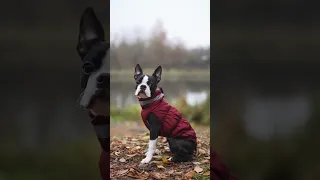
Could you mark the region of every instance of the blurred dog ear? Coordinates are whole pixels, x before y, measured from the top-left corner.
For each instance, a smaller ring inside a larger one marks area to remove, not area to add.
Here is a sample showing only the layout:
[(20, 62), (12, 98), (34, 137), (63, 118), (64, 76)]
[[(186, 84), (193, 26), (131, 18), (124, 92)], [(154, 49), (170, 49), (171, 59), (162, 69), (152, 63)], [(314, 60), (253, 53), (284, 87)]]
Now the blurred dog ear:
[(153, 75), (157, 80), (158, 83), (161, 81), (162, 69), (161, 65), (160, 67), (159, 65), (154, 72)]
[(77, 48), (78, 54), (82, 57), (88, 52), (95, 43), (101, 41), (105, 41), (105, 35), (104, 30), (101, 23), (100, 22), (97, 18), (93, 8), (89, 7), (84, 11), (84, 12), (81, 18), (78, 39), (78, 43)]
[(139, 64), (137, 64), (135, 68), (134, 79), (136, 80), (139, 76), (143, 74), (142, 68), (141, 68)]

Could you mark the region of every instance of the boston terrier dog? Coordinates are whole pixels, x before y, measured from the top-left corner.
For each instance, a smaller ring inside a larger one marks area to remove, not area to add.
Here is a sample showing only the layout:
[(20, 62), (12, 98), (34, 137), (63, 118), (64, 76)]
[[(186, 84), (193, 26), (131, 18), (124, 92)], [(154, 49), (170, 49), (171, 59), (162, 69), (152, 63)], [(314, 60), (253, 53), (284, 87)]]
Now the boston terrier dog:
[(80, 30), (78, 38), (77, 52), (81, 58), (82, 62), (82, 67), (81, 84), (82, 92), (80, 98), (80, 105), (86, 109), (90, 109), (93, 114), (98, 115), (102, 115), (104, 114), (109, 115), (109, 105), (110, 67), (110, 59), (109, 52), (110, 46), (109, 42), (105, 41), (105, 37), (103, 28), (101, 24), (97, 18), (92, 8), (87, 8), (82, 16), (80, 23)]
[(143, 164), (149, 163), (155, 153), (158, 136), (166, 137), (170, 150), (173, 155), (169, 160), (173, 162), (184, 162), (192, 160), (192, 158), (197, 146), (197, 138), (195, 132), (187, 120), (183, 117), (179, 111), (168, 103), (164, 98), (164, 93), (162, 88), (158, 87), (158, 83), (160, 82), (162, 73), (162, 66), (157, 67), (152, 75), (144, 75), (142, 69), (138, 63), (135, 68), (134, 79), (136, 83), (135, 89), (135, 93), (142, 108), (141, 115), (143, 122), (150, 132), (150, 137), (148, 150), (145, 158), (140, 162)]
[(78, 55), (80, 56), (82, 63), (81, 85), (80, 106), (89, 110), (89, 116), (101, 146), (102, 150), (99, 163), (101, 177), (104, 180), (110, 179), (109, 171), (110, 167), (109, 161), (110, 157), (110, 129), (109, 131), (110, 123), (109, 114), (110, 94), (109, 96), (110, 88), (109, 54), (110, 45), (105, 39), (104, 31), (91, 6), (84, 11), (80, 21), (80, 25), (77, 48)]

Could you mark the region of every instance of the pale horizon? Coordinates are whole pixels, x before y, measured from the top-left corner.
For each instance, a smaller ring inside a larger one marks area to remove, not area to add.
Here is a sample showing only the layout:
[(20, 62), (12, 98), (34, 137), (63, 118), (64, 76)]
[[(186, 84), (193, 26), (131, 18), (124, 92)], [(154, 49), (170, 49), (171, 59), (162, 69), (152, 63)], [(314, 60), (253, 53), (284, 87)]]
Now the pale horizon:
[(126, 39), (131, 40), (135, 39), (136, 37), (147, 38), (156, 22), (160, 20), (166, 30), (169, 41), (182, 41), (187, 48), (204, 47), (210, 46), (210, 0), (204, 0), (199, 1), (191, 0), (175, 0), (171, 1), (167, 0), (111, 0), (110, 5), (110, 37), (112, 41), (124, 36)]

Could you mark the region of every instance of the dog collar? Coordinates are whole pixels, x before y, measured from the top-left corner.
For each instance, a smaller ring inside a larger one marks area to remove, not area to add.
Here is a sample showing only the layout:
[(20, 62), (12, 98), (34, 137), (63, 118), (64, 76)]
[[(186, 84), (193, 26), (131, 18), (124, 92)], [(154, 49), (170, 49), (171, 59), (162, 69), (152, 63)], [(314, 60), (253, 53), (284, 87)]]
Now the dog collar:
[(161, 93), (160, 93), (156, 96), (150, 99), (144, 100), (139, 100), (139, 102), (141, 106), (145, 106), (151, 104), (156, 101), (164, 97), (164, 95), (163, 91), (160, 90)]

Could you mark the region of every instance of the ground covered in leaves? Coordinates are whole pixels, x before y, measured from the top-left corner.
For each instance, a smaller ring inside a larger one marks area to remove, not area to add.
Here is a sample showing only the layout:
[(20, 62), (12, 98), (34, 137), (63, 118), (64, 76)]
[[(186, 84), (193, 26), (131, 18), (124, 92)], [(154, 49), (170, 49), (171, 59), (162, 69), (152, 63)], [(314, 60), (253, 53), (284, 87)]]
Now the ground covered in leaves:
[(141, 165), (140, 162), (145, 157), (145, 153), (147, 150), (149, 137), (148, 133), (144, 133), (128, 136), (111, 136), (111, 149), (110, 166), (111, 179), (180, 179), (184, 180), (193, 179), (210, 179), (210, 149), (209, 151), (210, 134), (209, 129), (196, 130), (198, 139), (198, 145), (197, 152), (192, 162), (178, 163), (174, 163), (167, 161), (171, 156), (168, 145), (165, 138), (159, 137), (157, 145), (157, 153), (149, 164)]

